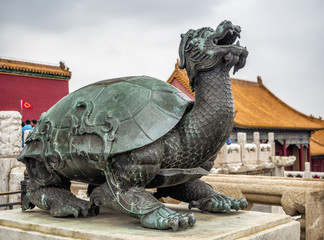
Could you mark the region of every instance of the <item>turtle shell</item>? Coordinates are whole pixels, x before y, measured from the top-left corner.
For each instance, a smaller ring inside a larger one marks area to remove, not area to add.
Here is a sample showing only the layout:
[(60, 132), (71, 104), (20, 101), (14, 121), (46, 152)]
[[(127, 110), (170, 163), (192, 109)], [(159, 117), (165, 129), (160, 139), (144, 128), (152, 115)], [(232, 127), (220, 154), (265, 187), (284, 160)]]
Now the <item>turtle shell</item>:
[[(52, 129), (71, 129), (71, 134), (77, 135), (90, 134), (96, 134), (105, 139), (103, 144), (110, 144), (108, 151), (106, 151), (110, 156), (144, 146), (156, 140), (171, 130), (180, 120), (188, 107), (192, 105), (192, 101), (178, 89), (165, 82), (151, 77), (143, 76), (137, 77), (129, 77), (106, 80), (94, 83), (84, 87), (66, 96), (40, 117), (50, 123)], [(29, 140), (33, 140), (32, 136)]]

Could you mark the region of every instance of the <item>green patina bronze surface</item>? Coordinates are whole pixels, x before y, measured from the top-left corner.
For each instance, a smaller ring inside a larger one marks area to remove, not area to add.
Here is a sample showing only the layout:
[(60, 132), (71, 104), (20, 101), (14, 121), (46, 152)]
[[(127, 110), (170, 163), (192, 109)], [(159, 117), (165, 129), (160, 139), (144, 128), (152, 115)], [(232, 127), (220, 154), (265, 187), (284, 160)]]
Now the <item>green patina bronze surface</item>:
[[(42, 114), (37, 125), (25, 141), (26, 146), (17, 158), (26, 164), (30, 181), (28, 192), (22, 207), (24, 211), (35, 206), (49, 210), (51, 215), (58, 217), (98, 214), (98, 206), (107, 207), (124, 214), (140, 219), (142, 226), (149, 228), (177, 230), (194, 226), (196, 219), (192, 213), (178, 213), (166, 207), (157, 199), (168, 196), (189, 203), (189, 208), (195, 207), (205, 211), (216, 212), (238, 210), (247, 206), (246, 199), (234, 199), (220, 194), (207, 184), (198, 179), (202, 176), (208, 174), (218, 151), (229, 137), (233, 126), (234, 112), (234, 105), (229, 74), (229, 70), (233, 67), (235, 72), (244, 66), (248, 51), (235, 40), (240, 36), (240, 27), (224, 20), (215, 30), (211, 28), (192, 29), (182, 36), (179, 51), (181, 62), (180, 67), (187, 70), (191, 87), (197, 92), (194, 103), (177, 89), (162, 81), (145, 76), (118, 78), (94, 83), (80, 89), (63, 98), (47, 112)], [(81, 181), (89, 184), (88, 191), (90, 202), (77, 199), (69, 190), (70, 180)], [(147, 192), (144, 188), (158, 188), (154, 194)]]
[[(187, 107), (192, 103), (190, 99), (179, 90), (168, 84), (156, 79), (142, 76), (144, 77), (132, 77), (115, 79), (98, 82), (78, 90), (70, 94), (61, 100), (46, 113), (42, 117), (56, 131), (70, 131), (78, 135), (89, 134), (94, 133), (101, 138), (102, 142), (100, 145), (110, 145), (105, 153), (109, 155), (113, 155), (144, 146), (156, 140), (167, 133), (176, 125), (183, 115)], [(41, 133), (37, 130), (26, 140), (27, 142), (41, 137)], [(90, 147), (86, 151), (91, 152)], [(52, 139), (52, 141), (57, 141), (57, 139)]]

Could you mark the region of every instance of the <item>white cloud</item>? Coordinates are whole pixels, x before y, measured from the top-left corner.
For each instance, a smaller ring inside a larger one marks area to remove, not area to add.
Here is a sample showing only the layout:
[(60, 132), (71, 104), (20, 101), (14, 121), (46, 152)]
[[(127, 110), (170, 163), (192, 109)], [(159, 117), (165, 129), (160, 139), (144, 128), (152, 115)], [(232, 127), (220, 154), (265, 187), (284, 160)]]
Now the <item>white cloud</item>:
[(324, 39), (324, 2), (319, 0), (301, 1), (278, 1), (235, 0), (227, 1), (151, 1), (147, 0), (133, 1), (104, 1), (100, 0), (88, 1), (4, 1), (0, 9), (0, 56), (55, 63), (63, 59), (73, 74), (70, 84), (70, 91), (92, 82), (104, 79), (132, 75), (149, 75), (165, 80), (171, 75), (178, 55), (178, 45), (180, 41), (180, 34), (185, 32), (190, 28), (198, 28), (204, 26), (216, 27), (221, 20), (228, 19), (242, 27), (242, 35), (241, 44), (247, 46), (249, 52), (246, 67), (238, 72), (235, 77), (255, 81), (257, 75), (261, 75), (267, 87), (285, 102), (303, 113), (324, 116), (323, 101), (324, 82), (321, 71), (324, 60), (324, 48), (322, 43)]

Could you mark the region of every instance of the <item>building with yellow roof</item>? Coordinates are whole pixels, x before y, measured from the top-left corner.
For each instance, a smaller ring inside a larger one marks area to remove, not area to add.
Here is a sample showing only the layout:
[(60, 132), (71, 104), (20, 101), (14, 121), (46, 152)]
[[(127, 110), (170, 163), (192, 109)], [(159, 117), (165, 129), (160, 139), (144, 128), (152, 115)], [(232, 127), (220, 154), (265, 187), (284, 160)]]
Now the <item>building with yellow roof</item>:
[[(312, 166), (313, 166), (312, 170), (316, 172), (324, 172), (324, 130), (319, 130), (312, 134), (312, 135), (310, 139), (310, 149), (312, 161)], [(324, 121), (321, 121), (321, 122), (324, 128)]]
[[(308, 116), (294, 109), (282, 101), (277, 97), (268, 89), (263, 84), (261, 77), (258, 77), (256, 82), (249, 81), (231, 78), (235, 109), (234, 128), (231, 137), (232, 142), (236, 142), (237, 132), (245, 132), (247, 135), (247, 140), (252, 142), (253, 136), (253, 132), (260, 132), (260, 141), (267, 142), (268, 132), (274, 132), (276, 145), (276, 155), (288, 156), (295, 155), (297, 160), (292, 169), (297, 171), (304, 170), (304, 162), (307, 161), (311, 162), (311, 154), (315, 153), (311, 149), (310, 143), (314, 146), (314, 150), (320, 148), (316, 144), (318, 140), (315, 135), (314, 141), (310, 141), (311, 135), (314, 131), (324, 129), (324, 122), (313, 117)], [(182, 91), (193, 100), (195, 95), (190, 88), (189, 81), (186, 70), (178, 68), (179, 62), (176, 63), (174, 71), (167, 82), (178, 88)], [(319, 145), (324, 148), (324, 131), (318, 131), (323, 133), (323, 145)], [(320, 159), (320, 165), (324, 163)], [(312, 165), (312, 167), (318, 169), (318, 167)]]

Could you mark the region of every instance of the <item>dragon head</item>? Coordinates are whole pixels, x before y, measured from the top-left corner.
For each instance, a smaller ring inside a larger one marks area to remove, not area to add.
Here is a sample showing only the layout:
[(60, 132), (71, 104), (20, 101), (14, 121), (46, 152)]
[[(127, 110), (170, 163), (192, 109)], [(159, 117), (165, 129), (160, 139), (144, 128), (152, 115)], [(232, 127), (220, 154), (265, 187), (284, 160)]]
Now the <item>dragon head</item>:
[(240, 37), (241, 27), (234, 25), (229, 21), (225, 20), (219, 24), (216, 30), (208, 27), (201, 28), (197, 30), (190, 29), (186, 34), (181, 34), (181, 42), (179, 48), (180, 64), (179, 66), (181, 69), (186, 68), (192, 89), (194, 90), (194, 81), (199, 71), (208, 71), (214, 69), (215, 67), (223, 65), (228, 73), (234, 65), (234, 74), (240, 69), (244, 67), (248, 53), (245, 47), (240, 46), (239, 40), (235, 43), (236, 39)]

